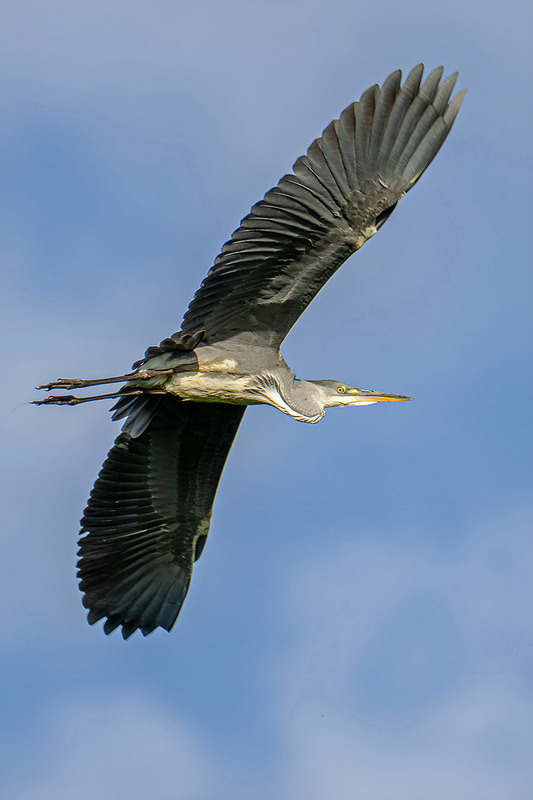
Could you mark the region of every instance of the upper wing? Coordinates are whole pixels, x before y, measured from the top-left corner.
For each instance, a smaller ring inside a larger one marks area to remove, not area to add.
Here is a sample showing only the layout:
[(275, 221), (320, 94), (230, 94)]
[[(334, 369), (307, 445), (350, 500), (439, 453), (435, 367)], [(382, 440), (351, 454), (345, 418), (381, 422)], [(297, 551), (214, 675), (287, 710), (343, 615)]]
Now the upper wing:
[(439, 85), (443, 68), (434, 69), (420, 87), (423, 65), (413, 68), (401, 88), (401, 71), (392, 73), (381, 87), (373, 86), (341, 114), (294, 164), (293, 174), (286, 175), (252, 210), (222, 249), (184, 316), (181, 333), (192, 334), (205, 329), (205, 342), (210, 343), (238, 336), (249, 343), (278, 346), (311, 300), (341, 264), (383, 224), (400, 198), (414, 185), (435, 156), (449, 132), (460, 108), (465, 92), (460, 92), (448, 103), (458, 74), (451, 75)]
[(92, 491), (82, 521), (82, 533), (88, 533), (80, 541), (79, 575), (84, 604), (89, 610), (88, 620), (91, 624), (107, 616), (104, 629), (107, 634), (120, 625), (125, 639), (139, 627), (145, 636), (159, 626), (170, 630), (177, 618), (189, 586), (194, 561), (200, 556), (208, 533), (213, 501), (223, 467), (245, 410), (244, 406), (182, 402), (175, 398), (163, 397), (149, 426), (140, 436), (134, 438), (128, 433), (121, 433), (110, 451)]

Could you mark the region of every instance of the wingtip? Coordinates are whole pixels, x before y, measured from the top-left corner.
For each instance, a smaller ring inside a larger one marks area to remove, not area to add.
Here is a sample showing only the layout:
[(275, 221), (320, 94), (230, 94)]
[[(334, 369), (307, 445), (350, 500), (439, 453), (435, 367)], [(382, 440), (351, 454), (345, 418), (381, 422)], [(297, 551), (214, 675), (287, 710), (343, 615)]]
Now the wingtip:
[[(152, 624), (144, 626), (135, 621), (122, 621), (113, 616), (109, 616), (105, 621), (102, 629), (107, 637), (112, 633), (120, 626), (123, 640), (127, 640), (139, 629), (145, 638), (155, 631), (158, 626)], [(93, 610), (90, 610), (87, 615), (88, 624), (92, 626), (99, 621), (104, 618), (103, 614)], [(169, 633), (172, 626), (160, 625)]]
[(134, 634), (138, 628), (138, 624), (135, 622), (128, 622), (124, 621), (122, 624), (122, 631), (121, 631), (123, 639), (126, 640), (130, 638)]
[[(151, 625), (149, 626), (141, 626), (140, 629), (143, 636), (144, 637), (146, 637), (151, 634), (156, 630), (156, 627), (155, 627)], [(166, 629), (168, 633), (170, 629), (165, 628)]]
[(439, 84), (441, 80), (444, 70), (444, 66), (442, 65), (432, 70), (427, 76), (420, 90), (425, 93), (432, 98), (433, 98)]
[(415, 80), (415, 78), (418, 83), (421, 79), (425, 68), (424, 62), (420, 62), (412, 68), (406, 78), (406, 82), (410, 80)]
[(397, 92), (401, 86), (402, 74), (402, 69), (397, 69), (388, 75), (381, 87), (381, 91), (388, 87), (394, 87)]
[(93, 625), (97, 622), (102, 618), (102, 615), (99, 615), (97, 612), (90, 610), (87, 615), (87, 620), (89, 625)]
[(112, 617), (108, 617), (105, 622), (103, 628), (105, 634), (108, 635), (114, 631), (121, 624), (120, 621)]
[(467, 88), (464, 88), (455, 95), (445, 112), (443, 118), (445, 123), (448, 127), (452, 126), (459, 112), (467, 92)]

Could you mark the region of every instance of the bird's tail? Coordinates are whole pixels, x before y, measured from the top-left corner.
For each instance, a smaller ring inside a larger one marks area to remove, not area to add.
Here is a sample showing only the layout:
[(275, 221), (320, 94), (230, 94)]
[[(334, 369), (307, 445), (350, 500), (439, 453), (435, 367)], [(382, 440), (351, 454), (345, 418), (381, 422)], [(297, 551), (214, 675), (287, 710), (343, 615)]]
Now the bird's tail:
[(119, 399), (111, 409), (113, 421), (126, 418), (122, 428), (122, 432), (130, 434), (132, 438), (136, 438), (142, 435), (152, 421), (162, 399), (162, 395), (157, 396), (140, 394), (132, 397), (126, 394)]

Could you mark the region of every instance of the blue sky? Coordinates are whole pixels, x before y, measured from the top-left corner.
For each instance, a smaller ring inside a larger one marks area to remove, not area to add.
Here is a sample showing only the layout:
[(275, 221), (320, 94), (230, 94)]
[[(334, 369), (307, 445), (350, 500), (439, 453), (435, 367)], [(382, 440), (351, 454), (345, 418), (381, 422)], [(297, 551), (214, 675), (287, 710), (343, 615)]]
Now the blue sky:
[[(2, 419), (4, 512), (0, 568), (3, 599), (1, 680), (5, 742), (0, 755), (7, 793), (13, 800), (159, 798), (163, 800), (449, 800), (526, 800), (530, 795), (533, 704), (531, 434), (531, 111), (529, 99), (531, 6), (526, 2), (361, 3), (349, 2), (166, 2), (8, 2), (3, 4), (0, 58), (2, 323), (8, 356), (3, 365)], [(458, 71), (469, 93), (453, 132), (430, 169), (376, 237), (345, 265), (307, 311), (284, 344), (283, 354), (300, 377), (334, 379), (414, 396), (413, 403), (330, 410), (319, 426), (302, 425), (266, 407), (248, 410), (223, 476), (210, 536), (174, 632), (123, 640), (86, 625), (74, 572), (78, 518), (116, 430), (102, 403), (74, 408), (30, 407), (34, 386), (59, 376), (101, 376), (125, 370), (146, 348), (178, 328), (183, 312), (218, 251), (239, 221), (344, 107), (398, 66), (406, 71), (420, 61)]]

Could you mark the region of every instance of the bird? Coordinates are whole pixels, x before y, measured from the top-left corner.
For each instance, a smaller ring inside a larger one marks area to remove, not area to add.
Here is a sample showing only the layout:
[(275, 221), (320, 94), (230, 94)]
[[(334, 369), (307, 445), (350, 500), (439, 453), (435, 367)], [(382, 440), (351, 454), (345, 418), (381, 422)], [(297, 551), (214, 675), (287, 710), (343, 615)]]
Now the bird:
[(147, 349), (143, 358), (135, 362), (130, 373), (100, 379), (58, 379), (36, 388), (69, 390), (121, 382), (125, 385), (116, 392), (92, 396), (50, 395), (33, 403), (73, 405), (98, 399), (115, 399), (112, 420), (126, 419), (93, 486), (81, 523), (78, 575), (89, 624), (102, 620), (106, 635), (121, 627), (124, 640), (138, 630), (145, 636), (160, 627), (170, 632), (179, 614), (190, 584), (194, 564), (202, 554), (210, 526), (213, 504), (221, 473), (247, 406), (267, 404), (300, 422), (319, 423), (328, 408), (410, 400), (407, 396), (360, 388), (342, 381), (298, 379), (281, 355), (280, 345), (301, 314), (336, 270), (385, 224), (401, 198), (414, 186), (438, 152), (454, 124), (467, 90), (462, 90), (452, 98), (457, 72), (442, 80), (443, 67), (434, 68), (423, 81), (424, 64), (418, 64), (403, 81), (400, 69), (394, 72), (380, 85), (373, 85), (331, 122), (276, 186), (254, 206), (222, 248), (186, 311), (180, 330)]

